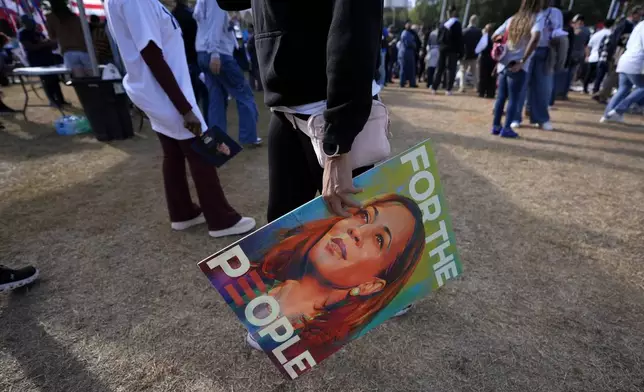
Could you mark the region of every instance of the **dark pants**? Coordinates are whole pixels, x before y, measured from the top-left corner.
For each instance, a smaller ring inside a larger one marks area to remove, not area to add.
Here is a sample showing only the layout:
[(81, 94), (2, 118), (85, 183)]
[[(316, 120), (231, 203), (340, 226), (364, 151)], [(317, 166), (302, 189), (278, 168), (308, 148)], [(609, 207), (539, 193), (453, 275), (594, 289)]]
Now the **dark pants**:
[(422, 81), (423, 74), (424, 74), (426, 70), (425, 61), (425, 54), (427, 53), (422, 52), (418, 59), (418, 82)]
[(447, 91), (451, 91), (453, 87), (455, 80), (458, 59), (456, 53), (445, 50), (440, 52), (437, 70), (434, 80), (432, 88), (433, 90), (437, 90), (445, 72), (448, 71), (448, 80), (446, 88)]
[(436, 67), (428, 67), (426, 72), (427, 72), (426, 76), (427, 84), (427, 88), (431, 87), (433, 83)]
[[(315, 198), (318, 192), (322, 192), (322, 183), (323, 171), (318, 162), (310, 138), (298, 129), (294, 128), (292, 124), (282, 113), (274, 112), (271, 117), (269, 126), (268, 143), (269, 175), (269, 194), (267, 218), (270, 223)], [(356, 176), (370, 169), (371, 166), (354, 170), (352, 175)], [(305, 119), (305, 115), (300, 118)]]
[[(595, 63), (588, 63), (587, 65), (586, 73), (584, 77), (584, 81), (583, 90), (585, 94), (589, 93), (588, 88), (589, 85), (591, 81), (595, 80), (597, 72), (597, 62), (593, 62)], [(595, 90), (593, 87), (593, 93), (596, 93), (599, 89)]]
[[(40, 76), (43, 87), (43, 89), (50, 103), (58, 106), (62, 105), (65, 101), (60, 85), (60, 77), (57, 75)], [(52, 55), (51, 57), (41, 59), (39, 58), (29, 58), (30, 65), (33, 67), (50, 66), (62, 63), (62, 57), (58, 63), (58, 59)]]
[(605, 62), (598, 62), (597, 64), (597, 68), (596, 75), (593, 88), (593, 91), (595, 94), (599, 92), (600, 89), (605, 77), (609, 70), (609, 63)]
[[(163, 152), (163, 174), (166, 199), (171, 222), (183, 222), (195, 218), (203, 211), (209, 230), (222, 230), (231, 227), (240, 221), (242, 217), (229, 204), (221, 187), (215, 167), (206, 163), (190, 146), (195, 139), (179, 140), (157, 133)], [(202, 210), (192, 202), (188, 185), (185, 164), (187, 159), (191, 174)]]
[(478, 71), (479, 69), (479, 84), (478, 89), (479, 93), (479, 97), (494, 98), (496, 90), (496, 83), (497, 79), (493, 74), (496, 64), (493, 60), (489, 59), (481, 59), (480, 57)]
[(65, 101), (63, 93), (60, 86), (60, 80), (59, 76), (55, 75), (48, 76), (41, 76), (40, 78), (46, 95), (51, 104), (53, 104), (57, 106), (61, 106)]
[(259, 66), (257, 62), (251, 62), (251, 68), (249, 71), (249, 83), (251, 87), (254, 91), (263, 91), (263, 88), (260, 76)]

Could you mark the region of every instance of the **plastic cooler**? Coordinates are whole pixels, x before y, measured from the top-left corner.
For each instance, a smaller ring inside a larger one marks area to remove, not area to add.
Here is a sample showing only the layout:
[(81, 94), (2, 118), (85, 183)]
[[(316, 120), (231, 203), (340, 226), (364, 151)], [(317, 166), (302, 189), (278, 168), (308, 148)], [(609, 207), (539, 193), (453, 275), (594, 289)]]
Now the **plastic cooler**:
[(100, 141), (105, 141), (126, 139), (134, 136), (130, 110), (129, 100), (123, 88), (121, 80), (103, 80), (99, 77), (90, 77), (86, 78), (74, 78), (71, 82), (82, 105), (86, 116), (96, 137)]

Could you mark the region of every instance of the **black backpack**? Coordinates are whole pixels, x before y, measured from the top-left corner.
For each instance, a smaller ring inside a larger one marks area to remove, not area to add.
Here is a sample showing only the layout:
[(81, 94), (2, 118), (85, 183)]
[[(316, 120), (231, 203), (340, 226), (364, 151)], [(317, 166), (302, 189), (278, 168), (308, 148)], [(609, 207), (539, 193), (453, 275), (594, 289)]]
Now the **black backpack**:
[(441, 25), (438, 32), (438, 43), (441, 47), (445, 47), (450, 46), (451, 41), (450, 36), (450, 29), (449, 29), (443, 25)]

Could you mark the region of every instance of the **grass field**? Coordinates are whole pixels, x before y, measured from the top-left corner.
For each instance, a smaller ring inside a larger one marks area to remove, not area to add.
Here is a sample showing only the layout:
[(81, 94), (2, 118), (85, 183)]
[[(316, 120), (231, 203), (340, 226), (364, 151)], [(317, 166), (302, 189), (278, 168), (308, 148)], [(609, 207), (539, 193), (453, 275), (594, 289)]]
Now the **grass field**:
[[(209, 239), (204, 226), (184, 233), (170, 232), (161, 179), (161, 149), (148, 126), (132, 140), (100, 144), (90, 136), (58, 137), (50, 124), (58, 116), (52, 109), (32, 109), (28, 123), (19, 115), (2, 120), (8, 128), (0, 133), (0, 263), (10, 265), (33, 264), (42, 270), (41, 282), (26, 292), (0, 295), (0, 391), (15, 392), (250, 391), (580, 391), (644, 391), (644, 121), (632, 115), (627, 125), (598, 125), (602, 107), (577, 93), (552, 111), (555, 133), (523, 128), (521, 140), (501, 140), (488, 134), (492, 102), (468, 96), (431, 96), (425, 89), (407, 90), (391, 87), (382, 96), (392, 110), (395, 153), (432, 137), (464, 267), (464, 276), (418, 304), (408, 316), (388, 322), (351, 344), (295, 382), (285, 380), (265, 356), (246, 347), (241, 325), (198, 269), (195, 263), (233, 241)], [(243, 153), (219, 172), (230, 202), (240, 211), (264, 223), (267, 194), (266, 147)], [(16, 88), (5, 90), (8, 105), (19, 106), (21, 97)], [(268, 114), (259, 98), (261, 136), (265, 136)], [(231, 134), (236, 135), (235, 105), (229, 108)]]

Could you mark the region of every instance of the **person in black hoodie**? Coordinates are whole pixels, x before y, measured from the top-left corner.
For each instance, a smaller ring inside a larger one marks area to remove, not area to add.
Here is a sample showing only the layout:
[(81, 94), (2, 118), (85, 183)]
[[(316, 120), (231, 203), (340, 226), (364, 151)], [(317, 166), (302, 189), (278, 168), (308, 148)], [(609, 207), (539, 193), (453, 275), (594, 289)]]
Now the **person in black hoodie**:
[(461, 56), (463, 51), (463, 39), (462, 26), (457, 17), (458, 11), (456, 7), (452, 5), (448, 9), (450, 17), (439, 29), (439, 39), (440, 51), (438, 68), (434, 80), (432, 91), (435, 94), (446, 70), (449, 76), (448, 83), (446, 87), (447, 95), (451, 95), (455, 79), (458, 60)]
[(490, 54), (494, 43), (492, 39), (492, 36), (495, 30), (492, 24), (486, 24), (482, 34), (487, 36), (487, 45), (480, 53), (478, 59), (478, 70), (479, 74), (478, 79), (478, 93), (480, 98), (495, 98), (496, 86), (496, 75), (495, 71), (496, 63)]
[[(223, 10), (236, 11), (252, 7), (254, 20), (256, 51), (262, 75), (265, 102), (273, 111), (269, 127), (268, 145), (269, 165), (269, 197), (267, 219), (271, 222), (314, 198), (319, 190), (332, 212), (344, 216), (348, 215), (346, 207), (357, 205), (349, 197), (360, 191), (353, 186), (352, 177), (367, 169), (361, 168), (352, 172), (349, 152), (356, 136), (363, 128), (370, 114), (372, 105), (372, 84), (381, 47), (383, 0), (286, 1), (280, 0), (217, 0)], [(309, 137), (301, 130), (310, 116), (322, 112), (326, 123), (323, 141), (323, 152), (327, 157), (324, 169), (320, 167)]]

